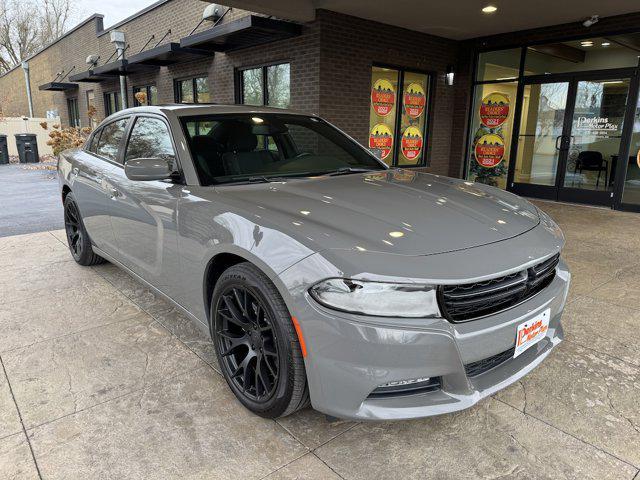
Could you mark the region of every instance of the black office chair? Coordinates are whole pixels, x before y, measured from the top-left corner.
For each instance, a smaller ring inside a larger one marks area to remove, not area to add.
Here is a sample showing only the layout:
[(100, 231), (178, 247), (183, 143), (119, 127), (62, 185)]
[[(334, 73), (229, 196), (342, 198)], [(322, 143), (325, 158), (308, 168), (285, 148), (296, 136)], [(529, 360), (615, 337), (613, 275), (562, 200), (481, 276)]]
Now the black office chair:
[(597, 171), (598, 173), (596, 184), (596, 190), (599, 186), (599, 182), (603, 171), (605, 175), (605, 186), (608, 185), (608, 161), (604, 159), (601, 152), (595, 151), (581, 151), (578, 155), (575, 166), (574, 174), (583, 172), (584, 171)]

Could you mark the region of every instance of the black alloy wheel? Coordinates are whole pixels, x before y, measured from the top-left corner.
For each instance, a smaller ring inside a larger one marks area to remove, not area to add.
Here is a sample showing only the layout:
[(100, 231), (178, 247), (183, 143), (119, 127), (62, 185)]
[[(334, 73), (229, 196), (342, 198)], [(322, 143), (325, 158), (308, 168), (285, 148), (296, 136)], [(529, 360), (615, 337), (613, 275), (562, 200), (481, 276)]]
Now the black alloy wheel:
[(279, 368), (279, 356), (273, 324), (266, 307), (257, 294), (245, 286), (237, 285), (228, 288), (220, 295), (216, 309), (216, 333), (218, 340), (220, 354), (233, 383), (246, 397), (256, 402), (265, 402), (271, 398), (277, 385)]
[(76, 202), (72, 193), (68, 193), (65, 197), (63, 206), (64, 208), (64, 216), (65, 230), (69, 249), (75, 261), (79, 264), (85, 266), (90, 266), (106, 262), (103, 258), (93, 252), (91, 241), (85, 227)]
[(217, 281), (211, 298), (210, 327), (218, 361), (225, 380), (239, 401), (247, 408), (258, 415), (268, 418), (276, 418), (288, 415), (310, 404), (309, 393), (302, 349), (289, 311), (282, 297), (270, 279), (252, 263), (244, 262), (232, 266), (222, 273)]

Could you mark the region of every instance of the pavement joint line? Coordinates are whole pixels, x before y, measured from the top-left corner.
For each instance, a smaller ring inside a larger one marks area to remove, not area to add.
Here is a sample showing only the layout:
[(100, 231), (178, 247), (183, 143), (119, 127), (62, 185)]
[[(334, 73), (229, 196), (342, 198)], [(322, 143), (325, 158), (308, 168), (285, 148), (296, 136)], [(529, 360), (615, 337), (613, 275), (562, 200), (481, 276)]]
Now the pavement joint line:
[(612, 355), (606, 352), (603, 352), (592, 347), (587, 346), (572, 339), (568, 339), (565, 337), (564, 341), (578, 346), (587, 350), (589, 350), (616, 360), (632, 367), (635, 369), (640, 369), (640, 364), (635, 364), (627, 360), (622, 359), (614, 355)]
[(137, 388), (128, 391), (114, 397), (74, 411), (29, 427), (25, 427), (25, 432), (32, 431), (61, 420), (93, 409), (98, 407), (144, 391), (155, 385), (163, 385), (167, 380), (171, 380), (197, 371), (206, 367), (203, 365), (199, 365), (192, 369), (181, 372), (153, 382), (147, 383)]
[(328, 444), (344, 434), (345, 434), (350, 431), (356, 427), (361, 425), (363, 423), (361, 422), (354, 422), (354, 424), (350, 426), (350, 427), (346, 429), (320, 444), (312, 449), (310, 450), (315, 453), (315, 451), (324, 446)]
[(19, 418), (21, 425), (23, 434), (28, 445), (36, 470), (39, 479), (42, 480), (42, 475), (29, 437), (23, 420), (22, 415), (12, 388), (10, 379), (8, 375), (1, 355), (0, 356), (0, 364), (2, 367), (3, 373), (7, 381), (7, 384)]
[(640, 480), (640, 468), (636, 473), (636, 475), (630, 480)]
[(337, 476), (342, 479), (344, 480), (345, 478), (337, 472), (334, 468), (321, 458), (319, 457), (315, 451), (310, 452)]
[(282, 465), (271, 471), (265, 475), (259, 478), (259, 480), (263, 480), (266, 479), (273, 474), (283, 469), (289, 465), (309, 454), (311, 453), (308, 449), (307, 451), (299, 455), (298, 456)]
[(630, 462), (619, 457), (618, 456), (580, 438), (575, 435), (560, 428), (543, 419), (529, 413), (523, 412), (513, 405), (503, 400), (498, 398), (494, 394), (494, 396), (489, 397), (511, 408), (552, 428), (555, 430), (573, 438), (583, 444), (588, 445), (604, 454), (614, 458), (627, 465), (637, 470), (640, 469), (640, 467)]

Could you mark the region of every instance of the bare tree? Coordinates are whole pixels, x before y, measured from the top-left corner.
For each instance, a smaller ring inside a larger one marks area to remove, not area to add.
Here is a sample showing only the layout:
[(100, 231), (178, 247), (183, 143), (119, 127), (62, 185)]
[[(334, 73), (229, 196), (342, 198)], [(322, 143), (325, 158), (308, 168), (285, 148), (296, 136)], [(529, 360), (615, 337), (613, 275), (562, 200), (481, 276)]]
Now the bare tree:
[(0, 75), (12, 68), (37, 51), (63, 34), (73, 19), (74, 7), (74, 0), (45, 0), (40, 2), (33, 0), (0, 0)]

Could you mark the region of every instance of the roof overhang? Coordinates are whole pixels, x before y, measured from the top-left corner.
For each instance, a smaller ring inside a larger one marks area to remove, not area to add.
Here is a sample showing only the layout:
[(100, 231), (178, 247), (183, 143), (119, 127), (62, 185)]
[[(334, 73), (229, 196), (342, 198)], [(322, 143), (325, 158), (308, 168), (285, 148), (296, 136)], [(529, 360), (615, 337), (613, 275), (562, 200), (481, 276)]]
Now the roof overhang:
[(171, 42), (150, 49), (131, 56), (127, 59), (129, 68), (138, 65), (142, 65), (152, 67), (166, 66), (198, 59), (207, 56), (211, 56), (211, 52), (203, 50), (192, 48), (181, 47), (179, 43), (175, 42)]
[(94, 74), (107, 77), (111, 77), (149, 71), (159, 68), (158, 66), (141, 64), (141, 63), (132, 63), (127, 59), (120, 59), (95, 68), (94, 70)]
[(224, 52), (259, 45), (296, 36), (301, 33), (301, 25), (291, 22), (254, 15), (248, 15), (236, 20), (216, 26), (198, 33), (180, 39), (180, 47), (196, 48)]
[(78, 74), (72, 75), (69, 78), (70, 81), (75, 82), (81, 82), (96, 83), (101, 82), (110, 78), (109, 76), (100, 75), (96, 74), (94, 70), (91, 69), (86, 71), (80, 72)]
[(38, 88), (42, 91), (66, 91), (78, 89), (78, 85), (76, 83), (62, 82), (51, 82), (40, 85)]

